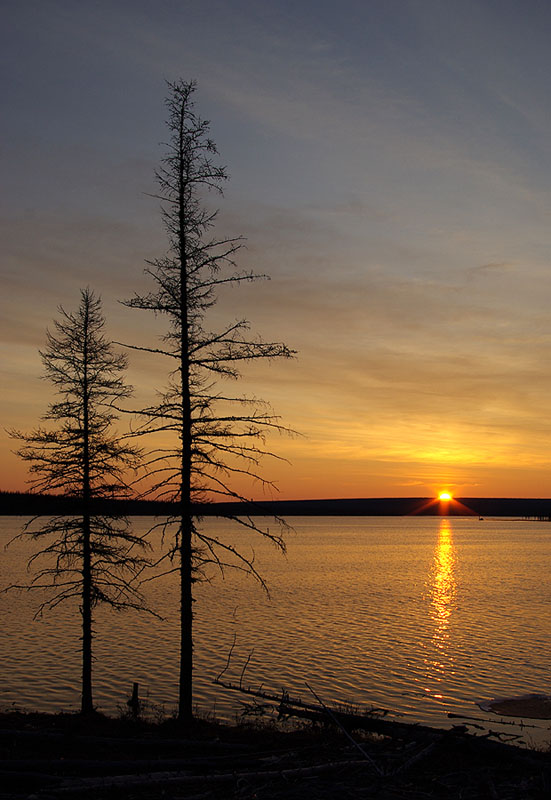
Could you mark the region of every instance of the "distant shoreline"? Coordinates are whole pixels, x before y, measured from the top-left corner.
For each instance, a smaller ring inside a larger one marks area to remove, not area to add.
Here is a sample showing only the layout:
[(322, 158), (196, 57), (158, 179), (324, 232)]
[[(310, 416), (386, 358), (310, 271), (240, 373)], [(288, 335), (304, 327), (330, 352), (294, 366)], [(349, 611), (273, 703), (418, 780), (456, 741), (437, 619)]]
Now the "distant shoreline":
[[(444, 504), (433, 498), (356, 498), (358, 499), (288, 500), (253, 502), (234, 502), (195, 504), (194, 511), (201, 516), (399, 516), (419, 515), (424, 516), (452, 516), (503, 517), (551, 520), (551, 499), (537, 498), (458, 498)], [(61, 514), (79, 514), (79, 498), (32, 494), (20, 492), (0, 492), (0, 516), (23, 516)], [(96, 502), (94, 512), (99, 513), (134, 516), (167, 516), (177, 511), (177, 504), (148, 500), (107, 500)]]

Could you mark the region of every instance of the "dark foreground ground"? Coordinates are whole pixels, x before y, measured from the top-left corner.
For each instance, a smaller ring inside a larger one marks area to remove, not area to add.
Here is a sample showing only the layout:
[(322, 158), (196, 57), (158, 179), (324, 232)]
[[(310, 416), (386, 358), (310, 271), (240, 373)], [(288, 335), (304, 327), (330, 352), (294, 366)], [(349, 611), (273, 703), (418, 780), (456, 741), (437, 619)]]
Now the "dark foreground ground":
[(93, 800), (153, 800), (217, 800), (221, 798), (280, 800), (369, 798), (423, 800), (431, 798), (460, 799), (490, 798), (527, 800), (551, 797), (551, 756), (473, 737), (459, 730), (447, 732), (405, 726), (398, 733), (387, 736), (354, 730), (353, 737), (363, 753), (339, 730), (318, 724), (285, 733), (272, 725), (262, 727), (228, 726), (199, 721), (184, 730), (171, 720), (157, 725), (98, 716), (87, 720), (75, 715), (48, 715), (8, 713), (0, 715), (0, 800), (19, 798), (42, 800), (65, 798), (89, 798)]

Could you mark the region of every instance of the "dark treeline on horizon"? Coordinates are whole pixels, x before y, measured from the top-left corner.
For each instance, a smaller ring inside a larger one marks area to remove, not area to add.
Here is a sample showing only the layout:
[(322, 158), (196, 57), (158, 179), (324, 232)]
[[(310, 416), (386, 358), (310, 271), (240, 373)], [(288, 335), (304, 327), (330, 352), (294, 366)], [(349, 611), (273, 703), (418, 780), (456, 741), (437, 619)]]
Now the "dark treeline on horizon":
[[(537, 498), (458, 498), (444, 504), (433, 498), (359, 498), (346, 499), (287, 500), (252, 502), (195, 503), (194, 509), (198, 516), (259, 516), (266, 515), (289, 516), (405, 516), (409, 515), (438, 516), (522, 517), (551, 518), (551, 499)], [(39, 515), (80, 513), (82, 503), (79, 499), (66, 496), (0, 491), (0, 515)], [(135, 516), (151, 516), (170, 515), (173, 510), (176, 514), (176, 503), (151, 500), (112, 500), (102, 499), (94, 503), (95, 513)]]

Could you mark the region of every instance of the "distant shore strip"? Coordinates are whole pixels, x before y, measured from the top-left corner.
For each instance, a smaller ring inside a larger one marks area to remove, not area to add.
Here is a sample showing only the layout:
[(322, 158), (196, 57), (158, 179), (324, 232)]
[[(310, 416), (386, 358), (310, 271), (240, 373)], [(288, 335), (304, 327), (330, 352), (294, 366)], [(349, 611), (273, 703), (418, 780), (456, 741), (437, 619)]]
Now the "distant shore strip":
[[(194, 504), (194, 509), (198, 516), (278, 516), (282, 517), (307, 516), (474, 516), (484, 519), (498, 517), (513, 520), (525, 519), (551, 521), (551, 499), (537, 498), (457, 498), (449, 502), (443, 503), (434, 498), (359, 498), (355, 499), (324, 499)], [(79, 498), (62, 496), (33, 494), (22, 492), (0, 492), (0, 514), (25, 516), (55, 514), (78, 514), (80, 510)], [(177, 512), (176, 504), (152, 500), (102, 500), (95, 504), (94, 513), (133, 516), (168, 516)]]

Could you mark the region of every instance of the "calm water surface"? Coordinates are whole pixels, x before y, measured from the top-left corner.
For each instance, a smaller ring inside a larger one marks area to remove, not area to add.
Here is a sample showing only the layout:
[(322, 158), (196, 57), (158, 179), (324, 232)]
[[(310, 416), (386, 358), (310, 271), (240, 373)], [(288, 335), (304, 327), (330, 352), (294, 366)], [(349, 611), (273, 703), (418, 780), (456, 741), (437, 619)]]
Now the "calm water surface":
[[(270, 586), (270, 599), (253, 580), (232, 570), (196, 588), (196, 703), (201, 710), (232, 718), (245, 698), (218, 688), (211, 681), (223, 668), (235, 635), (236, 644), (227, 679), (238, 681), (248, 655), (254, 650), (243, 683), (308, 697), (307, 680), (324, 699), (385, 707), (405, 719), (435, 725), (450, 725), (447, 713), (490, 718), (493, 730), (512, 731), (510, 726), (500, 727), (500, 717), (485, 714), (474, 704), (477, 699), (535, 692), (551, 693), (551, 636), (550, 523), (513, 521), (480, 521), (470, 518), (324, 518), (293, 518), (287, 556), (281, 556), (273, 546), (215, 519), (205, 523), (214, 533), (228, 537), (249, 554), (254, 543), (256, 565)], [(36, 594), (12, 593), (1, 595), (1, 658), (0, 705), (52, 711), (79, 707), (79, 609), (66, 606), (32, 621), (39, 599)], [(94, 673), (95, 699), (100, 709), (112, 714), (125, 702), (133, 681), (139, 681), (141, 694), (171, 712), (176, 701), (177, 665), (177, 588), (171, 576), (146, 585), (149, 603), (165, 618), (164, 622), (131, 612), (119, 614), (104, 610), (97, 611)], [(25, 559), (34, 546), (16, 544), (1, 553), (1, 585), (25, 579)], [(524, 738), (535, 743), (550, 739), (549, 722), (525, 720), (539, 727), (523, 729)], [(18, 531), (22, 519), (0, 517), (2, 545)], [(135, 518), (135, 530), (147, 530), (151, 519)]]

